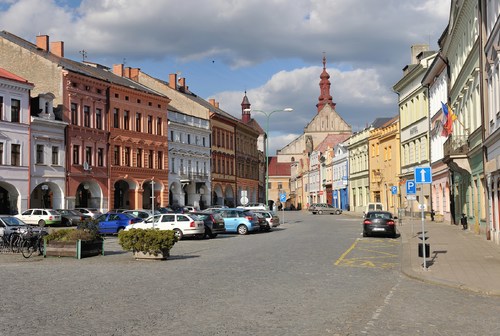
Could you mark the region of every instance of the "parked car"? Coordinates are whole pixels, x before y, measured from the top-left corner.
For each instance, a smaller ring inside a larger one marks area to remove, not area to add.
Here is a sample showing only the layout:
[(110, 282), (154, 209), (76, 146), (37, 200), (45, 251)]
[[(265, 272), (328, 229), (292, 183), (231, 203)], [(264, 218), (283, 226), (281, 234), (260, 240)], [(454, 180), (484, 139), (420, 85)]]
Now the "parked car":
[(29, 209), (19, 214), (14, 216), (20, 219), (27, 224), (33, 225), (37, 225), (41, 227), (47, 225), (57, 225), (61, 224), (61, 216), (56, 210), (50, 209)]
[(227, 206), (221, 205), (214, 205), (210, 206), (210, 207), (203, 210), (201, 211), (204, 212), (213, 212), (220, 209), (228, 208)]
[(160, 214), (160, 211), (156, 210), (155, 210), (153, 214), (153, 210), (146, 209), (143, 209), (139, 210), (126, 210), (122, 212), (125, 213), (130, 214), (132, 215), (139, 218), (143, 219), (143, 220), (148, 218), (155, 214)]
[(61, 216), (61, 224), (68, 227), (73, 226), (78, 226), (83, 220), (84, 222), (84, 218), (83, 214), (78, 211), (74, 210), (66, 209), (56, 209), (58, 213), (59, 212)]
[(98, 223), (99, 233), (102, 234), (114, 234), (120, 231), (125, 229), (128, 225), (144, 221), (142, 219), (135, 217), (129, 214), (109, 212), (101, 215), (95, 219)]
[(222, 215), (224, 221), (226, 232), (236, 232), (242, 235), (244, 235), (250, 232), (260, 231), (260, 227), (258, 218), (254, 213), (249, 210), (244, 209), (240, 208), (222, 208), (220, 209), (214, 210)]
[(95, 218), (101, 215), (102, 214), (98, 209), (94, 208), (75, 208), (75, 210), (76, 210), (83, 214), (84, 217), (91, 218)]
[(204, 221), (192, 214), (187, 214), (169, 213), (167, 214), (158, 214), (150, 217), (141, 223), (133, 223), (127, 226), (125, 230), (129, 230), (133, 228), (145, 229), (150, 228), (157, 228), (161, 230), (174, 230), (174, 231), (179, 241), (180, 240), (185, 237), (204, 237), (205, 233)]
[(212, 238), (218, 237), (216, 235), (226, 232), (225, 227), (224, 220), (220, 214), (215, 212), (204, 212), (199, 211), (191, 213), (200, 218), (204, 222), (205, 230), (205, 237)]
[(320, 214), (318, 215), (325, 214), (334, 214), (339, 215), (342, 213), (342, 209), (337, 208), (330, 204), (324, 203), (315, 203), (310, 206), (308, 210), (313, 214)]
[(393, 217), (392, 213), (387, 211), (371, 211), (366, 213), (363, 222), (363, 237), (366, 237), (374, 235), (384, 235), (392, 237), (396, 237), (396, 225), (395, 221), (398, 217)]
[(184, 213), (191, 213), (197, 211), (195, 207), (193, 206), (184, 206), (183, 209)]
[(279, 216), (275, 213), (271, 211), (258, 210), (254, 210), (251, 212), (262, 214), (269, 224), (270, 228), (277, 227), (280, 225), (280, 221)]
[(22, 232), (27, 231), (28, 227), (23, 221), (16, 217), (7, 215), (0, 215), (0, 236), (3, 236), (6, 242), (10, 241), (10, 236), (14, 233), (18, 233)]
[(270, 225), (262, 213), (257, 212), (253, 212), (256, 217), (257, 215), (257, 217), (259, 221), (260, 230), (263, 231), (271, 231), (272, 226)]
[(168, 207), (160, 207), (159, 209), (158, 207), (158, 212), (161, 213), (172, 213), (175, 211), (172, 208)]
[(242, 205), (237, 207), (237, 208), (241, 208), (249, 210), (269, 210), (269, 207), (267, 206), (263, 203), (250, 203), (244, 206)]

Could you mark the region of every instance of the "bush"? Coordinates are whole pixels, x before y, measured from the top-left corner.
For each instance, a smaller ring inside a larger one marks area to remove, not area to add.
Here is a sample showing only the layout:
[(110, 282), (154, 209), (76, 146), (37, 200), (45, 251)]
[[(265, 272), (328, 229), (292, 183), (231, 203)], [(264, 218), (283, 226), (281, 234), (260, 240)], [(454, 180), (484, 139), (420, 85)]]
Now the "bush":
[(83, 222), (75, 229), (63, 229), (57, 230), (49, 234), (45, 237), (47, 241), (66, 241), (89, 240), (93, 240), (101, 237), (98, 231), (98, 222), (92, 220), (88, 220)]
[(124, 250), (131, 250), (134, 252), (138, 252), (151, 253), (155, 255), (161, 252), (168, 251), (172, 248), (177, 241), (177, 238), (173, 230), (145, 229), (130, 229), (132, 230), (118, 232), (119, 243)]

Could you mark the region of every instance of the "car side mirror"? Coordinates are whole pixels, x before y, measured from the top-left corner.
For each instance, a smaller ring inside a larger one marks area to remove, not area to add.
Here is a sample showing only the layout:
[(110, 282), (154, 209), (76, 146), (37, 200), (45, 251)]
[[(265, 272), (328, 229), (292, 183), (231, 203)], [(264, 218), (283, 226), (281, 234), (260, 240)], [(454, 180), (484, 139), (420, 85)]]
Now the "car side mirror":
[(394, 216), (393, 219), (398, 219), (398, 217), (396, 216)]

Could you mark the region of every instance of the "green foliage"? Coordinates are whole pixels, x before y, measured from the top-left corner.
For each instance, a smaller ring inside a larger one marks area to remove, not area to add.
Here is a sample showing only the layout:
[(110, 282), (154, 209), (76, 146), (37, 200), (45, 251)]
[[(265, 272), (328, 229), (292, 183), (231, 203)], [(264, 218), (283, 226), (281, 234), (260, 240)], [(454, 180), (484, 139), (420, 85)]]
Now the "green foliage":
[(156, 255), (160, 252), (165, 251), (169, 251), (177, 241), (177, 238), (173, 230), (145, 229), (131, 229), (127, 231), (122, 231), (118, 233), (119, 243), (124, 250), (130, 250), (137, 252), (152, 253)]
[(78, 225), (76, 229), (64, 229), (56, 230), (44, 237), (49, 241), (67, 241), (88, 240), (92, 240), (102, 238), (98, 231), (98, 222), (94, 220), (85, 220)]

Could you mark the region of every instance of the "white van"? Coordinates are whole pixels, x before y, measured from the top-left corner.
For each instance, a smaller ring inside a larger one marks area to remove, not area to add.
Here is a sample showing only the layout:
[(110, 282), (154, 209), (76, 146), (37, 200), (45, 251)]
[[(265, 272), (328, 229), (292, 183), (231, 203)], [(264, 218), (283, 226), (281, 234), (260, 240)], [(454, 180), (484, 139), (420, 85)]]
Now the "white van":
[(382, 203), (376, 202), (372, 202), (374, 203), (369, 203), (367, 204), (364, 212), (363, 211), (363, 215), (370, 211), (384, 211), (384, 207)]

